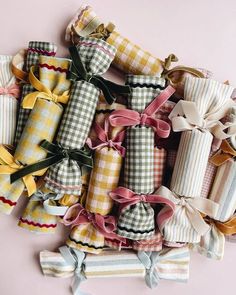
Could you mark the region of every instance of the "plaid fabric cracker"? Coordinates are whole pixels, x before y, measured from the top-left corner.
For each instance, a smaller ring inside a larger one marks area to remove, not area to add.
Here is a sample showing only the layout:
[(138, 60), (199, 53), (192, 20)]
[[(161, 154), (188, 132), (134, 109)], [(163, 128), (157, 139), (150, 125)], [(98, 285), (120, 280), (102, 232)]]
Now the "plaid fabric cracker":
[[(53, 43), (38, 41), (30, 41), (28, 47), (27, 54), (24, 68), (27, 73), (28, 73), (31, 67), (31, 66), (35, 66), (37, 65), (39, 60), (39, 56), (43, 55), (48, 56), (54, 56), (56, 53), (57, 47)], [(18, 116), (16, 132), (14, 142), (15, 145), (17, 145), (20, 139), (22, 133), (25, 126), (31, 110), (20, 107)], [(34, 87), (30, 84), (24, 84), (22, 88), (22, 89), (21, 102), (25, 96), (34, 91)]]
[[(83, 147), (88, 136), (89, 132), (94, 116), (99, 96), (99, 89), (92, 84), (83, 80), (73, 82), (69, 103), (64, 114), (58, 133), (56, 140), (63, 148), (80, 149)], [(81, 194), (81, 169), (77, 162), (72, 160), (64, 159), (64, 160), (50, 168), (46, 176), (45, 180), (47, 188), (57, 193), (70, 194)], [(115, 49), (102, 40), (98, 40), (93, 38), (81, 38), (78, 49), (81, 59), (89, 74), (94, 74), (101, 75), (108, 69), (115, 54)]]
[(17, 100), (20, 94), (20, 90), (18, 85), (16, 84), (16, 80), (12, 73), (11, 69), (11, 65), (12, 57), (5, 55), (0, 55), (0, 144), (13, 145), (14, 138), (16, 125), (18, 102)]
[(136, 250), (137, 251), (158, 251), (162, 250), (162, 236), (160, 232), (157, 232), (150, 238), (146, 240), (133, 241), (132, 244), (132, 249)]
[(72, 21), (68, 24), (65, 37), (67, 41), (77, 42), (80, 38), (78, 37), (91, 36), (98, 38), (103, 38), (109, 44), (115, 47), (117, 50), (115, 58), (113, 62), (114, 65), (125, 72), (134, 74), (139, 75), (160, 75), (164, 69), (169, 67), (172, 61), (177, 61), (177, 58), (172, 54), (167, 57), (164, 62), (150, 54), (149, 52), (145, 51), (124, 37), (114, 30), (114, 25), (110, 24), (106, 27), (98, 18), (96, 14), (92, 8), (88, 6), (82, 6), (78, 11)]
[(166, 162), (167, 152), (165, 149), (161, 148), (162, 149), (155, 147), (154, 150), (154, 186), (155, 190), (160, 187), (163, 181), (164, 174), (165, 172), (165, 168)]
[[(204, 177), (204, 179), (201, 192), (201, 197), (206, 198), (208, 198), (213, 184), (217, 169), (215, 165), (208, 161), (206, 171)], [(210, 158), (212, 155), (212, 153), (210, 153)]]

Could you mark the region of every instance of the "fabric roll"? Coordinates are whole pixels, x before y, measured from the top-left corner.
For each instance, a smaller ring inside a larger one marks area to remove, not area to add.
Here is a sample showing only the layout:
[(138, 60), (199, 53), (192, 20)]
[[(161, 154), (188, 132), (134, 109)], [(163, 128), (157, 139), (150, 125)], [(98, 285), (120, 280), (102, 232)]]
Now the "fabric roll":
[[(208, 198), (214, 181), (217, 169), (217, 167), (208, 161), (206, 171), (204, 177), (204, 179), (201, 192), (201, 197), (206, 198)], [(213, 153), (210, 153), (210, 158), (212, 154)]]
[[(63, 112), (63, 108), (60, 104), (46, 98), (39, 98), (45, 94), (39, 91), (33, 94), (35, 101), (33, 101), (33, 97), (25, 97), (30, 105), (30, 107), (34, 105), (33, 109), (30, 114), (20, 140), (16, 148), (13, 161), (25, 165), (29, 165), (46, 158), (47, 153), (39, 144), (44, 140), (52, 141), (54, 137)], [(47, 77), (51, 83), (48, 89), (57, 96), (69, 90), (70, 86), (70, 81), (66, 80), (66, 72), (69, 66), (69, 59), (61, 59), (55, 58), (46, 64), (48, 57), (40, 57), (41, 62), (47, 66), (48, 66), (47, 71), (39, 72), (40, 78)], [(5, 210), (6, 203), (9, 207), (6, 213), (10, 213), (21, 195), (24, 189), (25, 178), (19, 179), (15, 182), (11, 183), (9, 174), (0, 174), (1, 184), (0, 191), (2, 196)], [(34, 175), (42, 175), (46, 170), (41, 170)], [(60, 88), (56, 87), (57, 83), (60, 83)], [(14, 193), (12, 193), (12, 186), (14, 189)], [(31, 176), (27, 174), (26, 178)], [(57, 68), (61, 68), (59, 72)], [(62, 68), (64, 72), (60, 72)]]
[[(80, 80), (73, 83), (69, 103), (65, 111), (58, 133), (56, 140), (63, 148), (72, 149), (81, 149), (84, 145), (88, 136), (91, 127), (95, 112), (99, 96), (99, 89), (91, 83), (83, 80)], [(81, 191), (81, 169), (78, 163), (73, 160), (69, 160), (65, 158), (59, 163), (50, 168), (45, 178), (45, 186), (49, 189), (57, 193), (80, 195)], [(82, 38), (78, 46), (78, 52), (89, 75), (101, 75), (108, 69), (115, 54), (115, 49), (102, 40), (98, 40), (93, 38)]]
[(192, 244), (190, 247), (200, 253), (200, 254), (212, 259), (221, 260), (223, 259), (224, 253), (225, 237), (223, 233), (213, 224), (212, 223), (210, 229), (203, 237), (202, 235), (200, 243)]
[(162, 242), (163, 242), (161, 233), (159, 232), (157, 232), (150, 238), (146, 240), (144, 240), (132, 241), (132, 249), (136, 250), (137, 251), (158, 251), (162, 250)]
[(106, 27), (99, 19), (94, 11), (91, 7), (84, 5), (77, 12), (74, 18), (70, 22), (67, 27), (65, 39), (76, 43), (80, 37), (88, 36), (92, 36), (98, 38), (103, 38), (109, 44), (115, 47), (117, 50), (115, 58), (113, 64), (124, 72), (133, 74), (138, 75), (160, 75), (164, 69), (169, 67), (172, 61), (177, 61), (177, 58), (172, 54), (167, 57), (165, 61), (160, 60), (127, 39), (114, 30), (114, 25), (110, 24)]
[[(31, 66), (35, 66), (38, 64), (39, 60), (39, 56), (43, 55), (48, 56), (55, 56), (57, 49), (56, 45), (52, 43), (48, 42), (36, 41), (30, 41), (28, 47), (26, 58), (25, 62), (24, 69), (28, 74), (29, 71)], [(14, 142), (15, 145), (17, 145), (19, 141), (24, 128), (30, 113), (30, 111), (31, 110), (20, 107), (18, 117), (15, 137)], [(34, 91), (34, 87), (30, 84), (29, 85), (28, 83), (23, 85), (22, 89), (21, 100), (22, 101), (25, 96)]]
[(18, 85), (16, 84), (16, 80), (11, 71), (11, 66), (12, 56), (0, 55), (0, 113), (0, 144), (13, 145), (16, 126), (17, 115), (18, 105), (18, 99), (20, 94), (20, 90)]
[(155, 147), (154, 150), (154, 188), (155, 190), (161, 186), (163, 181), (165, 170), (167, 154), (167, 151), (163, 148), (159, 148)]
[(170, 186), (172, 191), (181, 196), (190, 197), (199, 197), (200, 195), (207, 166), (207, 162), (209, 157), (213, 137), (212, 133), (219, 129), (221, 130), (216, 137), (220, 135), (227, 136), (223, 131), (224, 127), (218, 120), (224, 117), (232, 103), (230, 96), (233, 90), (231, 86), (223, 84), (213, 80), (208, 79), (188, 77), (186, 80), (184, 94), (184, 101), (179, 101), (170, 115), (172, 122), (174, 131), (183, 131), (181, 137), (179, 148)]

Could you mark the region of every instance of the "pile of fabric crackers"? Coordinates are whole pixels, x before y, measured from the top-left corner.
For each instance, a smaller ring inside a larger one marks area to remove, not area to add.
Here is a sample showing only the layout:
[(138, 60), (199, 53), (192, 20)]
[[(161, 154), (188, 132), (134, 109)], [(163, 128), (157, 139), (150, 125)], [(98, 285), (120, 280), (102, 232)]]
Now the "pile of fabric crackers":
[[(164, 61), (155, 57), (119, 34), (114, 24), (104, 24), (91, 7), (84, 4), (78, 11), (67, 27), (65, 37), (68, 44), (68, 58), (55, 57), (57, 48), (52, 42), (30, 41), (27, 50), (21, 50), (14, 56), (0, 55), (0, 212), (10, 215), (21, 196), (29, 197), (27, 205), (21, 215), (18, 226), (35, 233), (53, 234), (60, 222), (71, 229), (65, 244), (56, 252), (44, 250), (40, 254), (40, 265), (45, 275), (63, 278), (73, 276), (72, 291), (75, 295), (83, 294), (79, 286), (83, 280), (100, 277), (142, 277), (150, 288), (156, 287), (161, 279), (186, 282), (189, 276), (189, 251), (194, 250), (207, 257), (219, 260), (223, 258), (225, 240), (236, 242), (236, 162), (236, 93), (228, 81), (219, 82), (212, 79), (212, 73), (206, 69), (172, 65), (178, 58), (172, 53)], [(126, 74), (126, 81), (122, 85), (103, 78), (111, 65)]]

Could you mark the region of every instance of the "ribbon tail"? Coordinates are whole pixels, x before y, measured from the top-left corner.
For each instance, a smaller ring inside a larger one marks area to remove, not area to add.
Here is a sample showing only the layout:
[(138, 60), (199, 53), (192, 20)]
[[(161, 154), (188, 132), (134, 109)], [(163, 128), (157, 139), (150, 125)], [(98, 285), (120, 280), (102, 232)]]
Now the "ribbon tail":
[(156, 269), (152, 270), (154, 271), (147, 272), (147, 274), (145, 276), (145, 281), (147, 286), (152, 289), (156, 287), (157, 286), (160, 279), (159, 277)]
[(28, 192), (28, 195), (29, 197), (36, 192), (37, 189), (35, 181), (33, 176), (32, 175), (28, 175), (28, 176), (23, 177), (23, 181), (25, 185)]
[(19, 179), (25, 177), (25, 176), (41, 170), (55, 164), (59, 162), (63, 159), (63, 156), (61, 155), (55, 155), (50, 157), (49, 157), (40, 161), (29, 165), (11, 174), (10, 178), (10, 182), (13, 183)]
[(74, 280), (71, 286), (71, 287), (73, 294), (74, 295), (89, 295), (89, 294), (84, 292), (80, 290), (80, 284), (87, 279), (86, 278), (86, 277), (81, 274), (75, 274)]
[(112, 93), (109, 88), (110, 87), (106, 84), (106, 80), (101, 78), (101, 77), (94, 76), (93, 78), (92, 76), (91, 82), (96, 86), (102, 90), (104, 97), (105, 98), (107, 103), (111, 105), (116, 99), (116, 98)]
[(206, 234), (209, 231), (210, 227), (204, 220), (200, 213), (195, 209), (194, 210), (191, 206), (187, 205), (186, 211), (187, 217), (188, 215), (189, 220), (193, 227), (200, 236), (202, 236)]

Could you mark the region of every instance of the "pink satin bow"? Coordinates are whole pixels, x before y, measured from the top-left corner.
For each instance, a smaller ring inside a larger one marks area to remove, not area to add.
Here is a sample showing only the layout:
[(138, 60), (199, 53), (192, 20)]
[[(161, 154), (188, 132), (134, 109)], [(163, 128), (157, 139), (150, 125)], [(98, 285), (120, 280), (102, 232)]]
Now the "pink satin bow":
[(160, 119), (153, 118), (153, 116), (157, 111), (176, 90), (171, 86), (169, 86), (159, 94), (147, 107), (142, 113), (132, 110), (127, 109), (123, 110), (114, 111), (109, 117), (110, 124), (113, 126), (134, 126), (138, 125), (149, 126), (153, 128), (158, 136), (164, 138), (168, 138), (170, 131), (170, 125), (166, 122)]
[(121, 204), (121, 208), (120, 209), (121, 211), (128, 206), (134, 205), (140, 202), (153, 203), (158, 204), (162, 204), (166, 205), (159, 213), (157, 216), (157, 221), (158, 225), (161, 224), (170, 218), (171, 218), (174, 212), (175, 208), (175, 204), (171, 201), (159, 195), (153, 194), (137, 194), (134, 192), (126, 188), (122, 187), (119, 187), (109, 193), (109, 196), (115, 201)]
[(67, 226), (72, 226), (72, 228), (79, 225), (84, 224), (90, 223), (105, 237), (111, 239), (115, 239), (125, 241), (125, 239), (118, 236), (117, 235), (114, 231), (116, 230), (116, 222), (115, 217), (111, 216), (105, 216), (98, 214), (88, 212), (84, 207), (79, 204), (75, 204), (69, 208), (63, 218), (63, 223)]
[(12, 85), (4, 87), (0, 87), (0, 95), (10, 95), (16, 97), (14, 98), (18, 98), (20, 94), (20, 89), (18, 85), (16, 84), (12, 84)]
[(93, 127), (98, 137), (97, 139), (93, 140), (92, 141), (89, 137), (86, 142), (89, 147), (93, 150), (98, 149), (96, 148), (108, 147), (113, 148), (120, 153), (120, 154), (123, 158), (125, 154), (125, 149), (122, 145), (125, 135), (125, 131), (122, 131), (117, 134), (113, 139), (109, 139), (108, 135), (109, 127), (109, 121), (105, 119), (104, 126), (104, 130), (99, 124), (95, 123)]

